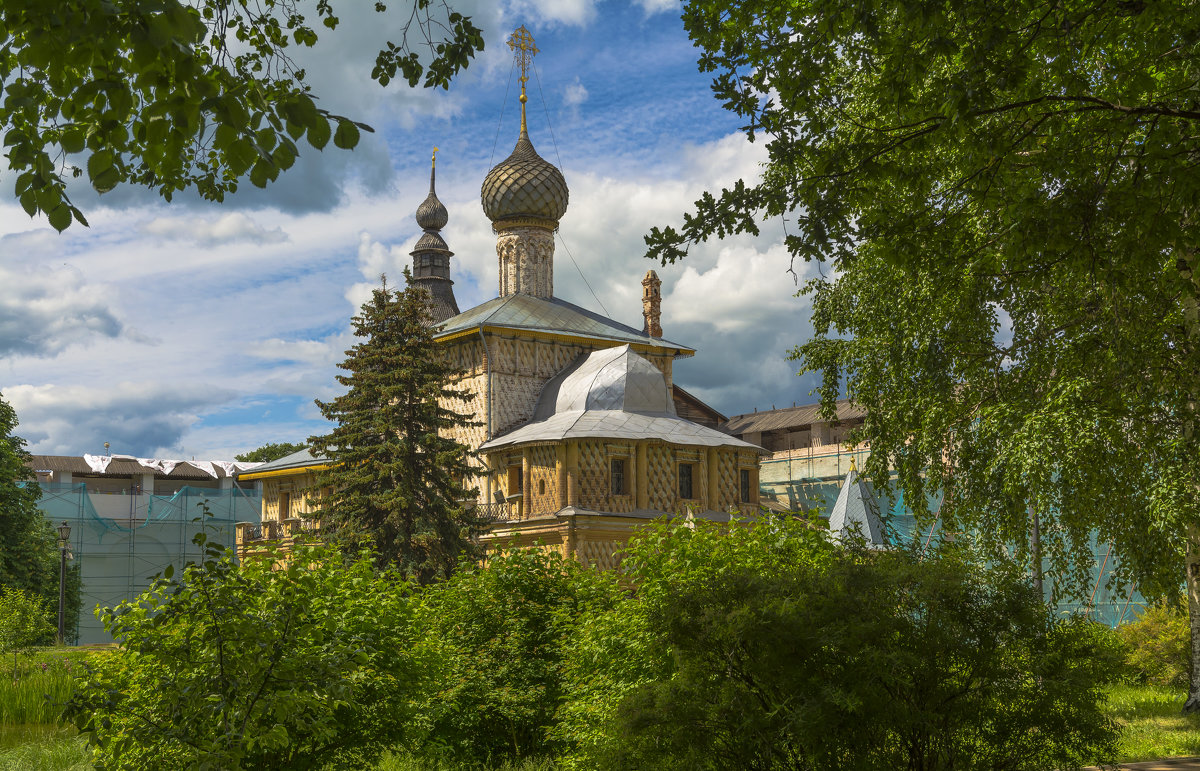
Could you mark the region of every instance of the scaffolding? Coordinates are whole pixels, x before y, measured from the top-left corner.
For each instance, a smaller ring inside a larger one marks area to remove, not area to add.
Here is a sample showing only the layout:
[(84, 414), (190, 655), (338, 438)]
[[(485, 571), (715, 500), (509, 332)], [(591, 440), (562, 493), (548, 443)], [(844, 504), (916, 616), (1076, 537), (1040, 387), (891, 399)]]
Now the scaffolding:
[[(1085, 599), (1076, 597), (1054, 599), (1055, 584), (1049, 563), (1043, 558), (1043, 590), (1047, 602), (1053, 602), (1057, 613), (1063, 615), (1082, 614), (1111, 627), (1133, 620), (1145, 609), (1147, 602), (1134, 585), (1114, 589), (1110, 581), (1119, 565), (1119, 557), (1112, 543), (1100, 541), (1094, 534), (1089, 541), (1093, 566), (1089, 596)], [(842, 479), (800, 479), (764, 485), (763, 492), (773, 496), (794, 511), (818, 509), (825, 518), (832, 509), (840, 491)], [(902, 493), (897, 493), (891, 510), (884, 513), (884, 518), (898, 545), (909, 545), (915, 542), (928, 546), (940, 533), (940, 522), (936, 516), (941, 504), (940, 498), (931, 497), (928, 501), (929, 511), (935, 515), (929, 524), (919, 522), (904, 501)], [(838, 458), (839, 471), (843, 465), (848, 470), (849, 452)], [(879, 496), (881, 505), (886, 505), (887, 496)]]
[(260, 522), (261, 500), (257, 494), (236, 487), (226, 489), (187, 486), (169, 495), (100, 493), (88, 490), (85, 483), (41, 483), (42, 497), (37, 506), (54, 526), (65, 521), (71, 526), (71, 551), (80, 572), (80, 608), (77, 645), (113, 642), (96, 615), (95, 609), (109, 607), (142, 594), (154, 577), (171, 564), (178, 574), (189, 561), (198, 561), (202, 555), (191, 539), (203, 528), (207, 528), (210, 540), (233, 548), (237, 522)]

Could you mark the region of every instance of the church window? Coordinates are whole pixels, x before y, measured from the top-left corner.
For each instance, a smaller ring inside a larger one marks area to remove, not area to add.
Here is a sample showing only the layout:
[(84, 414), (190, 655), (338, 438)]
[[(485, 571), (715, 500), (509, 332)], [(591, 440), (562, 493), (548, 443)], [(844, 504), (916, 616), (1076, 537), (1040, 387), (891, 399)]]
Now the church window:
[(522, 494), (523, 490), (523, 480), (522, 467), (519, 465), (513, 465), (508, 467), (508, 484), (507, 489), (510, 496)]
[(545, 480), (539, 480), (538, 487), (538, 494), (543, 497), (546, 493), (546, 484)]
[(628, 491), (626, 473), (626, 459), (610, 459), (610, 471), (611, 495), (627, 495)]
[(689, 463), (680, 463), (678, 469), (678, 480), (679, 498), (684, 499), (693, 499), (693, 475), (695, 464)]
[(743, 503), (752, 503), (752, 492), (751, 488), (752, 478), (752, 474), (750, 469), (740, 469), (740, 501)]
[(286, 519), (290, 517), (291, 503), (291, 496), (290, 492), (279, 492), (279, 514), (278, 516), (280, 520)]

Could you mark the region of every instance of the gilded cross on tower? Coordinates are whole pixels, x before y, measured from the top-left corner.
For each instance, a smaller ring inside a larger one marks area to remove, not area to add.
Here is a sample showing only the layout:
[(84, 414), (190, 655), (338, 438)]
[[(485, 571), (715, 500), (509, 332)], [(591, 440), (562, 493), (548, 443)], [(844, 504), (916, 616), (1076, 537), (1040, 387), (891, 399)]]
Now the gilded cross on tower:
[(519, 79), (521, 83), (521, 93), (519, 98), (521, 105), (521, 132), (526, 133), (526, 84), (528, 77), (528, 71), (532, 64), (532, 59), (538, 52), (532, 36), (526, 28), (522, 25), (511, 35), (507, 42), (509, 47), (513, 50), (516, 62), (522, 71)]
[(532, 63), (532, 57), (539, 52), (534, 43), (534, 38), (522, 24), (510, 37), (507, 42), (508, 46), (514, 51), (516, 61), (522, 72), (520, 79), (523, 90), (527, 77), (527, 72)]

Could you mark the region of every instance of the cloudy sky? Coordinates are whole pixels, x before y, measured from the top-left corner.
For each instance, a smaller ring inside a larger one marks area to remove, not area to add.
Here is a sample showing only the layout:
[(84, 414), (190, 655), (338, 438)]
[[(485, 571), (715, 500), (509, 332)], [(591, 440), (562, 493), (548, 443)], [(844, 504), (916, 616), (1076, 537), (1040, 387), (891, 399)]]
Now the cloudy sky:
[(498, 294), (494, 238), (479, 202), (479, 187), (489, 168), (510, 153), (518, 131), (518, 85), (505, 39), (518, 24), (529, 27), (540, 50), (530, 82), (529, 132), (541, 156), (561, 165), (571, 193), (556, 252), (555, 295), (640, 328), (640, 278), (653, 267), (663, 280), (663, 335), (699, 349), (696, 357), (676, 364), (676, 381), (727, 415), (811, 401), (812, 378), (799, 379), (785, 353), (809, 334), (808, 313), (782, 245), (784, 222), (764, 222), (761, 238), (708, 243), (677, 265), (662, 267), (645, 259), (642, 237), (652, 226), (677, 224), (701, 192), (757, 177), (764, 153), (737, 133), (739, 122), (713, 99), (672, 0), (457, 0), (485, 31), (486, 49), (448, 91), (410, 90), (400, 82), (383, 89), (368, 78), (375, 53), (396, 22), (345, 2), (341, 27), (300, 58), (323, 105), (376, 127), (353, 152), (309, 150), (266, 191), (246, 186), (220, 206), (184, 196), (169, 204), (135, 187), (98, 196), (84, 189), (73, 194), (92, 225), (57, 234), (41, 219), (31, 220), (11, 198), (0, 199), (0, 394), (17, 409), (20, 433), (35, 453), (97, 453), (110, 441), (113, 452), (162, 457), (227, 458), (270, 441), (299, 441), (327, 429), (312, 401), (336, 394), (335, 369), (350, 344), (349, 321), (381, 273), (398, 277), (419, 234), (412, 214), (427, 192), (429, 153), (438, 145), (438, 195), (451, 213), (443, 235), (455, 253), (452, 269), (458, 305), (465, 310)]

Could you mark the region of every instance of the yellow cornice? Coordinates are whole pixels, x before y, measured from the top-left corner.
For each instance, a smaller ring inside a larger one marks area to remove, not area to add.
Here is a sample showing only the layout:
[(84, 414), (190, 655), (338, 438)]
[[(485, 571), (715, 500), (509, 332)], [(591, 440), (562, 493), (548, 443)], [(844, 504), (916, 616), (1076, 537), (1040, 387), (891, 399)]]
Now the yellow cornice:
[(285, 476), (289, 476), (300, 475), (311, 472), (329, 468), (330, 464), (319, 464), (292, 468), (255, 472), (254, 471), (238, 474), (236, 479), (247, 481)]

